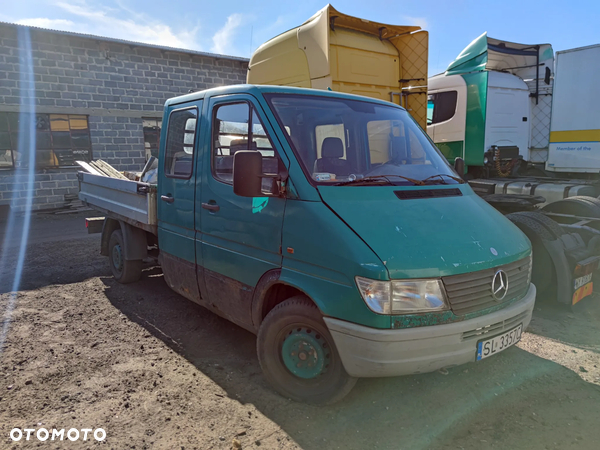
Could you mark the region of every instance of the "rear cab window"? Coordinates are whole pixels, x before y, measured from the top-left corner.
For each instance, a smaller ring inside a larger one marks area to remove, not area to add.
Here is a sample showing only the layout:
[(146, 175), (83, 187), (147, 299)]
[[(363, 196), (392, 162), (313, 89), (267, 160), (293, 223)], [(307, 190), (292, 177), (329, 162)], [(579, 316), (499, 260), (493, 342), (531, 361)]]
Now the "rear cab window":
[(196, 138), (196, 128), (198, 112), (196, 107), (172, 111), (169, 117), (167, 132), (167, 138), (165, 150), (165, 176), (173, 178), (183, 178), (187, 179), (191, 177), (193, 170), (194, 150)]

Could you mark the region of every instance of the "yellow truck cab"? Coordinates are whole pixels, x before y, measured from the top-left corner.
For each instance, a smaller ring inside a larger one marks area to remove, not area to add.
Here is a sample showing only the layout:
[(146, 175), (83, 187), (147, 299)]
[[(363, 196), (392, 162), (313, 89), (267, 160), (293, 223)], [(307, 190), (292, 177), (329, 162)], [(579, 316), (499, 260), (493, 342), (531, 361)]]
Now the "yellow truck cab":
[(389, 101), (401, 105), (412, 115), (422, 128), (426, 128), (427, 96), (428, 33), (417, 26), (388, 25), (346, 15), (327, 5), (299, 27), (294, 28), (262, 44), (254, 53), (249, 64), (247, 79), (248, 84), (278, 85), (313, 88), (353, 94)]

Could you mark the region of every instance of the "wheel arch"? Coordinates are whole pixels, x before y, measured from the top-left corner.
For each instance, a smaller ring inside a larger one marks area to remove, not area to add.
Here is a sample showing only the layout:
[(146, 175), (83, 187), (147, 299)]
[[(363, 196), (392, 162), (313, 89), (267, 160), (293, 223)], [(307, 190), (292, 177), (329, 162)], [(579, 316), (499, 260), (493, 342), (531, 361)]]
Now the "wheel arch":
[(255, 330), (258, 330), (262, 322), (268, 313), (279, 304), (288, 299), (296, 295), (303, 295), (320, 309), (317, 303), (301, 288), (286, 281), (281, 280), (281, 269), (274, 269), (264, 273), (256, 286), (253, 293), (251, 315), (252, 313), (252, 322)]
[(148, 245), (146, 232), (139, 228), (134, 227), (125, 222), (113, 218), (107, 217), (104, 222), (101, 240), (101, 255), (108, 256), (108, 249), (110, 237), (115, 230), (121, 230), (124, 242), (124, 258), (127, 260), (142, 260), (148, 256)]
[[(569, 304), (572, 292), (571, 288), (572, 282), (572, 267), (565, 253), (565, 249), (560, 237), (555, 234), (552, 227), (546, 226), (546, 222), (552, 220), (538, 212), (518, 212), (509, 214), (506, 216), (528, 236), (531, 234), (536, 236), (538, 242), (542, 245), (549, 255), (554, 267), (554, 272), (557, 282), (557, 299), (559, 303)], [(540, 229), (535, 229), (529, 226), (526, 220), (525, 221), (519, 220), (521, 218), (532, 220), (539, 225)], [(536, 250), (534, 241), (530, 239), (534, 256)]]

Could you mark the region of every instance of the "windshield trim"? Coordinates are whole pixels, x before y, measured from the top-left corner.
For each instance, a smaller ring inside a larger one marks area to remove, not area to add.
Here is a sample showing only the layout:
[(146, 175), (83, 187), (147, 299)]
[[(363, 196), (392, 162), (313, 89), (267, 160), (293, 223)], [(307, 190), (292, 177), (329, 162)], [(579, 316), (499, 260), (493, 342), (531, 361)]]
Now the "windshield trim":
[[(305, 98), (310, 97), (321, 100), (325, 99), (348, 100), (368, 103), (383, 107), (387, 107), (397, 109), (404, 112), (423, 134), (433, 149), (439, 156), (444, 163), (449, 167), (453, 174), (457, 174), (454, 169), (429, 136), (407, 110), (401, 106), (391, 102), (383, 102), (377, 99), (372, 99), (368, 97), (350, 98), (343, 96), (338, 96), (318, 94), (267, 92), (261, 92), (280, 128), (296, 159), (306, 179), (313, 187), (326, 186), (332, 186), (335, 184), (319, 182), (313, 179), (312, 175), (305, 166), (300, 155), (293, 142), (290, 135), (285, 131), (285, 126), (272, 102), (273, 98), (280, 97), (290, 97), (295, 96)], [(393, 184), (399, 186), (413, 186), (413, 184), (407, 181), (398, 181)]]

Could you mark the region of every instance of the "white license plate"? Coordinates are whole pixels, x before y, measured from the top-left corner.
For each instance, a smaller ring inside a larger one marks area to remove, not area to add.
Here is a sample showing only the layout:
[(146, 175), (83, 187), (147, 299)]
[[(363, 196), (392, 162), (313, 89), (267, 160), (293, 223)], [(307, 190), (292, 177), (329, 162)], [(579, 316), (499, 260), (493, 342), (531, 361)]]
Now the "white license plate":
[(523, 328), (522, 324), (502, 334), (486, 340), (480, 341), (477, 347), (477, 360), (481, 360), (496, 354), (517, 343), (521, 338)]
[(585, 285), (591, 282), (593, 274), (591, 273), (575, 279), (574, 288), (576, 290)]

